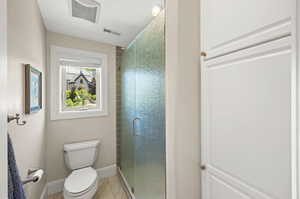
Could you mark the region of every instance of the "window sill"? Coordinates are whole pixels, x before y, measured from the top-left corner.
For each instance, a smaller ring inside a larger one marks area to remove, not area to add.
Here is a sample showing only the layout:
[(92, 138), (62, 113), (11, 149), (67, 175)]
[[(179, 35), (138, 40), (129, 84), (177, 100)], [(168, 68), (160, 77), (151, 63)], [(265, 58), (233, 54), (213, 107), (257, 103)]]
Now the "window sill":
[(84, 111), (80, 111), (66, 112), (62, 112), (56, 113), (51, 115), (51, 120), (64, 120), (75, 119), (84, 118), (99, 117), (103, 117), (108, 116), (108, 112), (107, 111), (103, 111), (88, 110)]

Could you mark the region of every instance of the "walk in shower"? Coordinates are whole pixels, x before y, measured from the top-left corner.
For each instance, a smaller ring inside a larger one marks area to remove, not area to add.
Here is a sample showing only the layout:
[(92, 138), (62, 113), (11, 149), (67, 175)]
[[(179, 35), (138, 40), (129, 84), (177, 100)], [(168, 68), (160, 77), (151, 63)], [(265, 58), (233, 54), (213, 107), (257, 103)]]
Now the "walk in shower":
[(136, 199), (165, 199), (165, 21), (164, 10), (158, 16), (154, 17), (152, 21), (143, 29), (131, 43), (120, 55), (119, 71), (120, 85), (119, 91), (120, 101), (120, 105), (118, 111), (118, 145), (118, 165), (129, 187)]

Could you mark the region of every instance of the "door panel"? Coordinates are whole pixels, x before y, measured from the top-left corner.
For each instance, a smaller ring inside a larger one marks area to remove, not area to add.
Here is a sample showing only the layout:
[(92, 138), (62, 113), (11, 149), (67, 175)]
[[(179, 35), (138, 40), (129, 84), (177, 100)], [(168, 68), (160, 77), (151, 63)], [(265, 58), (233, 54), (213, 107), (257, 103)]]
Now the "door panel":
[(205, 137), (203, 155), (207, 170), (204, 175), (204, 199), (235, 198), (247, 198), (245, 194), (251, 198), (264, 199), (291, 199), (291, 166), (292, 106), (292, 92), (293, 86), (292, 75), (293, 77), (291, 42), (290, 38), (285, 38), (273, 42), (231, 54), (221, 58), (205, 62), (203, 70), (204, 98), (204, 123), (203, 132)]
[(165, 121), (164, 82), (164, 74), (165, 68), (164, 53), (164, 13), (161, 13), (144, 31), (142, 36), (136, 41), (137, 54), (136, 83), (136, 114), (138, 119), (135, 120), (135, 193), (136, 199), (165, 199)]
[(202, 23), (204, 51), (208, 52), (208, 58), (230, 52), (279, 37), (290, 34), (291, 32), (291, 20), (293, 9), (292, 0), (254, 0), (250, 1), (244, 0), (240, 1), (232, 0), (223, 1), (215, 0), (203, 0), (202, 7)]
[(132, 187), (134, 187), (134, 143), (133, 130), (134, 132), (133, 125), (133, 121), (136, 116), (136, 82), (136, 47), (137, 46), (133, 45), (126, 50), (122, 56), (122, 65), (121, 69), (122, 77), (121, 84), (122, 88), (121, 101), (121, 132), (122, 130), (121, 137), (121, 141), (120, 145), (121, 147), (120, 154), (121, 160), (120, 162), (122, 171), (128, 183)]
[(164, 84), (165, 78), (165, 49), (164, 44), (165, 40), (164, 33), (164, 11), (159, 16), (148, 25), (145, 29), (136, 39), (124, 52), (122, 56), (122, 90), (121, 141), (121, 168), (124, 175), (133, 192), (136, 199), (165, 199), (166, 195), (165, 184), (165, 111), (165, 88)]
[(211, 198), (218, 199), (224, 199), (224, 195), (225, 196), (231, 199), (249, 199), (251, 198), (240, 191), (224, 182), (216, 177), (211, 175), (210, 177), (209, 175), (209, 181), (211, 192)]

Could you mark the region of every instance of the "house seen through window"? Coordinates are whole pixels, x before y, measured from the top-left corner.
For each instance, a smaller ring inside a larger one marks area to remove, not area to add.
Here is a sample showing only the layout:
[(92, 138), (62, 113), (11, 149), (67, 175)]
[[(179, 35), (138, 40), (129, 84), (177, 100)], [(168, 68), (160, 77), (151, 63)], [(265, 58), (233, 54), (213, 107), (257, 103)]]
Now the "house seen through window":
[(79, 66), (61, 65), (62, 76), (61, 74), (62, 80), (62, 111), (80, 111), (98, 108), (100, 106), (98, 98), (100, 98), (97, 90), (98, 82), (100, 82), (99, 78), (101, 77), (101, 69), (96, 67), (83, 66)]

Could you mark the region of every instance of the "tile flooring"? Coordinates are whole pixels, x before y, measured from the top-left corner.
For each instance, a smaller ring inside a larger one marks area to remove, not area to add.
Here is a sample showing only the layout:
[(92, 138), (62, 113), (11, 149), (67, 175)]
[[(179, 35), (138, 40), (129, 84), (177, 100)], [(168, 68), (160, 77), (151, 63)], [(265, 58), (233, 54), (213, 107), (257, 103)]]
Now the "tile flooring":
[[(99, 181), (99, 187), (98, 191), (94, 197), (94, 199), (128, 199), (125, 192), (122, 187), (120, 180), (118, 176), (114, 176), (109, 178), (107, 178)], [(63, 199), (63, 197), (62, 193), (57, 193), (59, 194), (55, 194), (48, 197), (48, 199)]]

